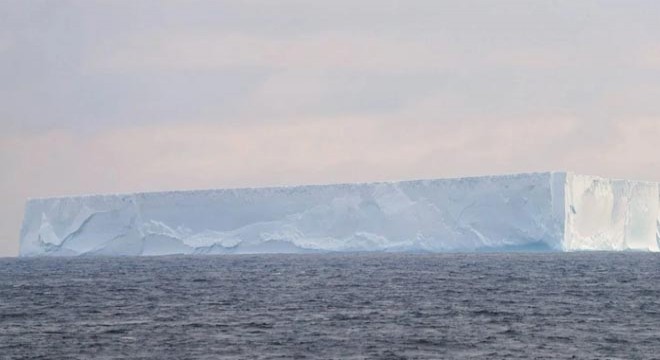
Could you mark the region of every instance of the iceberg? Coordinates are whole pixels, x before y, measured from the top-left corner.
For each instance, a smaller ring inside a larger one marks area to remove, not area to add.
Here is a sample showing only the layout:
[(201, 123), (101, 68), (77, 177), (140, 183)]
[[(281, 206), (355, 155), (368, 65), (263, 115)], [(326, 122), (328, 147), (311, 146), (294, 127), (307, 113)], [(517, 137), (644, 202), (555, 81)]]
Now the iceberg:
[(162, 192), (65, 197), (28, 200), (20, 236), (20, 256), (66, 256), (89, 255), (134, 256), (185, 254), (220, 254), (373, 251), (467, 252), (478, 251), (579, 251), (584, 250), (617, 251), (623, 250), (658, 251), (660, 243), (660, 188), (659, 183), (609, 179), (566, 172), (548, 172), (497, 176), (376, 183)]

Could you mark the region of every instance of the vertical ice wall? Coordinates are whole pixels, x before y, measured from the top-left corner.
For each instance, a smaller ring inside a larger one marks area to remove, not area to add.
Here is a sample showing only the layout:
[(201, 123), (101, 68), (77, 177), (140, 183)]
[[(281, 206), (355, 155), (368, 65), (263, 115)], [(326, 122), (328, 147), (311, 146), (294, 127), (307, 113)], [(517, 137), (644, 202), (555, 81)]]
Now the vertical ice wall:
[(657, 184), (658, 202), (657, 208), (656, 229), (656, 244), (654, 250), (655, 251), (660, 251), (660, 183)]
[(32, 200), (28, 202), (21, 237), (21, 255), (70, 255), (91, 254), (114, 255), (163, 255), (167, 254), (329, 251), (467, 251), (525, 249), (561, 250), (564, 226), (565, 173), (539, 173), (501, 176), (362, 184), (348, 184), (255, 189), (239, 189), (69, 197)]
[(24, 256), (45, 255), (144, 255), (327, 251), (401, 251), (562, 250), (631, 250), (658, 251), (660, 242), (660, 189), (658, 183), (609, 179), (559, 172), (484, 177), (363, 184), (348, 184), (250, 189), (230, 189), (68, 197), (30, 200), (27, 204), (20, 242), (20, 254)]
[(660, 239), (660, 184), (651, 182), (607, 179), (591, 176), (573, 174), (569, 173), (567, 177), (566, 202), (566, 227), (563, 246), (565, 250), (635, 250), (658, 251)]

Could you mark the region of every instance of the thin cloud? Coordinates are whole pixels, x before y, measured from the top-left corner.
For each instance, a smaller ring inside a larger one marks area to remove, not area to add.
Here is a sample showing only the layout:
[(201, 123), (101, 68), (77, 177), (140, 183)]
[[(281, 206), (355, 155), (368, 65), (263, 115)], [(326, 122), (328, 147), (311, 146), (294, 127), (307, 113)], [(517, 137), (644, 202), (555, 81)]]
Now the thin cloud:
[(327, 33), (285, 39), (243, 34), (224, 34), (218, 35), (205, 32), (185, 34), (180, 33), (133, 37), (118, 48), (101, 48), (96, 52), (87, 65), (92, 71), (182, 71), (189, 70), (198, 71), (239, 67), (263, 67), (276, 69), (341, 70), (355, 70), (373, 72), (394, 72), (422, 70), (446, 66), (453, 52), (436, 49), (438, 45), (411, 41), (391, 39), (361, 34)]

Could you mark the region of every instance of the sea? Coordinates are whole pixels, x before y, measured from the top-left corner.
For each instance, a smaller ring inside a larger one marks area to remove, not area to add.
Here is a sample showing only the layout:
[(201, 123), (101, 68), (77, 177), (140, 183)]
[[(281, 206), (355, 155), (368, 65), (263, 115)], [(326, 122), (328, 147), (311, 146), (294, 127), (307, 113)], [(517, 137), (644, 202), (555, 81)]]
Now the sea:
[(660, 359), (660, 255), (647, 253), (592, 253), (377, 254), (373, 253), (332, 254), (135, 257), (0, 258), (0, 359)]

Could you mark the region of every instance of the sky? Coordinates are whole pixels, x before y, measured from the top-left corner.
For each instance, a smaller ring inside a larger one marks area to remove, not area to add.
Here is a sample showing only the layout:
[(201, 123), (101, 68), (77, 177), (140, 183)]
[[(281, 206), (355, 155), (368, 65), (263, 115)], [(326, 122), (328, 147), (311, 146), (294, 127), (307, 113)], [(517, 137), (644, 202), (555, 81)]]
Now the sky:
[(660, 181), (660, 1), (587, 1), (436, 0), (230, 1), (96, 1), (0, 0), (0, 256), (16, 256), (25, 200), (29, 198), (78, 194), (414, 179), (557, 170), (623, 178)]

